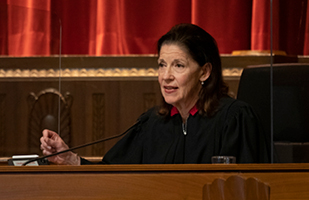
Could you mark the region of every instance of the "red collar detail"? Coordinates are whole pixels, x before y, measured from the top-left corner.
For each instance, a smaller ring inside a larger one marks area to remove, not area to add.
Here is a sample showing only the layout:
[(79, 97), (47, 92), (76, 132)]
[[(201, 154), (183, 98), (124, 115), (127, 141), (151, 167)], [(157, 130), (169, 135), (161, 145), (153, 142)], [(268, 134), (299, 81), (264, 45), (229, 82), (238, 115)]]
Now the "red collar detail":
[[(189, 112), (193, 117), (198, 111), (197, 106), (196, 108), (196, 104)], [(178, 109), (176, 107), (172, 107), (171, 112), (171, 116), (173, 116), (179, 113)]]

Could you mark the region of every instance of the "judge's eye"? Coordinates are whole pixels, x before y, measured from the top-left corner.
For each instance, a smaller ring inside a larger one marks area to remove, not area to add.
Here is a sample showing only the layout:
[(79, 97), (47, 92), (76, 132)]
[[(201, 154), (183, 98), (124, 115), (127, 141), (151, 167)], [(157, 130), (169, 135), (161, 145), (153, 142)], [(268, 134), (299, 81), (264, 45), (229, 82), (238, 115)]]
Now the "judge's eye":
[(167, 66), (163, 63), (158, 63), (158, 67), (161, 68)]
[(176, 67), (181, 68), (183, 68), (185, 66), (181, 64), (176, 64)]
[(186, 68), (184, 64), (179, 63), (175, 63), (173, 66), (174, 71), (178, 73), (182, 73)]

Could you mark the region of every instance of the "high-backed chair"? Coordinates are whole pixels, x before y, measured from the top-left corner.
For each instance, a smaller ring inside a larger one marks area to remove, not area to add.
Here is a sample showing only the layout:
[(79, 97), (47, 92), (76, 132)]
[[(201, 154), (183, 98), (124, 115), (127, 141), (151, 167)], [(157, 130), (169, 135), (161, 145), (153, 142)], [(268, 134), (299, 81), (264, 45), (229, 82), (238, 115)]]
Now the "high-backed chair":
[(203, 200), (270, 200), (270, 187), (266, 184), (255, 178), (251, 177), (247, 179), (240, 176), (234, 175), (236, 176), (231, 176), (226, 180), (219, 178), (214, 180), (212, 183), (204, 185), (203, 190)]
[[(28, 96), (29, 112), (29, 125), (28, 129), (29, 147), (29, 153), (41, 154), (40, 145), (40, 138), (44, 129), (49, 129), (58, 132), (60, 130), (60, 134), (63, 140), (69, 145), (71, 136), (70, 137), (71, 123), (70, 108), (72, 104), (72, 98), (70, 94), (66, 94), (64, 98), (57, 90), (52, 88), (49, 88), (42, 91), (37, 94), (32, 93)], [(58, 125), (60, 121), (60, 129)], [(60, 103), (60, 109), (58, 108)], [(60, 115), (60, 120), (58, 119)]]
[(274, 161), (283, 163), (296, 162), (309, 162), (309, 64), (297, 64), (290, 63), (288, 64), (274, 64), (272, 70), (273, 74), (272, 78), (273, 82), (272, 92), (273, 96), (273, 101), (271, 102), (271, 89), (270, 85), (271, 77), (271, 70), (270, 65), (263, 65), (249, 66), (243, 70), (239, 84), (237, 98), (250, 104), (259, 116), (265, 131), (271, 138), (271, 104), (273, 105), (273, 133)]

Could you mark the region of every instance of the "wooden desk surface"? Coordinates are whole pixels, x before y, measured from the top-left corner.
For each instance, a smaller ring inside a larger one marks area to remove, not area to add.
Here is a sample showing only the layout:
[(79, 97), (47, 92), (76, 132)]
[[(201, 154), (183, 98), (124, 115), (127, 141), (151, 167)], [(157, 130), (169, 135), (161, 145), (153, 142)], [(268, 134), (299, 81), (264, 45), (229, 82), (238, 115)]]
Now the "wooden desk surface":
[(280, 199), (309, 199), (309, 164), (231, 164), (227, 165), (213, 164), (181, 164), (177, 165), (95, 165), (73, 166), (58, 166), (54, 165), (46, 166), (26, 166), (22, 167), (6, 166), (0, 166), (0, 199), (105, 199), (202, 199), (202, 189), (205, 184), (209, 184), (218, 178), (226, 179), (230, 176), (234, 175), (238, 175), (245, 178), (254, 177), (270, 186), (271, 194), (271, 200)]
[(132, 172), (137, 173), (143, 172), (144, 173), (154, 173), (158, 172), (163, 173), (179, 172), (186, 173), (202, 173), (225, 172), (255, 173), (277, 173), (282, 172), (287, 173), (291, 172), (298, 173), (302, 172), (309, 173), (309, 163), (289, 163), (287, 164), (277, 163), (275, 164), (143, 164), (139, 165), (135, 164), (129, 165), (90, 165), (72, 166), (54, 165), (32, 166), (0, 166), (0, 175), (6, 173), (14, 174), (15, 173), (56, 173), (54, 172), (60, 173), (64, 172), (77, 173), (100, 173), (104, 174), (113, 172), (130, 173)]

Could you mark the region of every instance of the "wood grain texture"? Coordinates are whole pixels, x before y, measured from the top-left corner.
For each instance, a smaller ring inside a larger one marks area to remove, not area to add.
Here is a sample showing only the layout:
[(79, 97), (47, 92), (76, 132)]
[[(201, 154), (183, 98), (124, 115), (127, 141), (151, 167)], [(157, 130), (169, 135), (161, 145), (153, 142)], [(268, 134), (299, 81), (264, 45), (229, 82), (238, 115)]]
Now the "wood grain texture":
[[(92, 134), (92, 140), (95, 141), (105, 137), (105, 114), (105, 95), (102, 93), (96, 93), (92, 95), (93, 107), (92, 111), (93, 115), (92, 125), (93, 129)], [(92, 146), (92, 155), (95, 156), (103, 155), (104, 153), (104, 146), (105, 148), (104, 142), (103, 144), (99, 144), (95, 145)]]
[(0, 94), (0, 156), (4, 156), (5, 148), (6, 135), (5, 134), (5, 114), (4, 110), (5, 104), (5, 94), (1, 93)]
[(50, 166), (28, 167), (18, 167), (0, 166), (0, 198), (3, 199), (151, 199), (202, 199), (203, 193), (203, 188), (205, 184), (210, 184), (218, 178), (227, 179), (232, 176), (239, 176), (245, 179), (251, 178), (255, 178), (270, 186), (270, 200), (285, 199), (285, 200), (296, 199), (309, 199), (309, 164), (233, 164), (229, 165), (211, 164), (203, 164), (199, 165), (191, 164), (186, 165), (104, 165), (82, 166)]
[(205, 184), (203, 188), (203, 200), (269, 200), (270, 196), (270, 187), (256, 178), (251, 177), (246, 179), (238, 175), (234, 175), (226, 179), (218, 178), (214, 180), (211, 184)]

